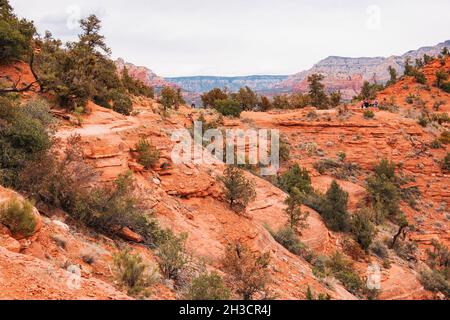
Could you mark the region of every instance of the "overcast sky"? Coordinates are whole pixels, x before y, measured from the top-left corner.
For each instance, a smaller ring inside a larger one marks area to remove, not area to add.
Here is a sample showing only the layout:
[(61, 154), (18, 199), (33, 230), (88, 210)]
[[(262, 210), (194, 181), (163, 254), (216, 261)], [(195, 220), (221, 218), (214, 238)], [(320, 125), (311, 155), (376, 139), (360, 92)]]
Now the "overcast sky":
[(450, 38), (450, 0), (371, 0), (144, 0), (41, 0), (37, 1), (23, 0), (10, 0), (18, 15), (34, 20), (40, 33), (49, 29), (55, 36), (66, 41), (75, 39), (78, 32), (75, 21), (91, 13), (97, 14), (103, 21), (103, 32), (113, 52), (113, 58), (121, 57), (134, 64), (147, 66), (161, 76), (212, 75), (291, 74), (310, 68), (313, 64), (330, 55), (355, 57), (366, 56), (386, 56), (398, 54), (427, 45), (434, 45)]

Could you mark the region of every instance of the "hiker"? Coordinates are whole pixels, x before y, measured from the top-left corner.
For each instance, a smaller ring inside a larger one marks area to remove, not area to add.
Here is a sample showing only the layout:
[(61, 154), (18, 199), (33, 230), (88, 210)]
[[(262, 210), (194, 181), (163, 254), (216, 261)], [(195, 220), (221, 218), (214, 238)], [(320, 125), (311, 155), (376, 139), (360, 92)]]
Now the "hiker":
[(363, 104), (363, 108), (369, 108), (370, 106), (370, 105), (369, 101), (365, 100), (364, 100)]
[(374, 107), (377, 108), (379, 107), (379, 102), (376, 98), (373, 104)]
[(191, 107), (191, 108), (195, 109), (196, 107), (196, 106), (195, 102), (192, 102)]

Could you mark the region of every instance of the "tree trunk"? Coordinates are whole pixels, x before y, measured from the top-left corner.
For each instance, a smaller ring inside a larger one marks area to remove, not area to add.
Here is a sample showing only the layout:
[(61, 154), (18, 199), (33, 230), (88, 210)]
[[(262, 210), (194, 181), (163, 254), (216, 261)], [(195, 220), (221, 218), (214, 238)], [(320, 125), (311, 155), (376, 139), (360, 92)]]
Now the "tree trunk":
[(394, 248), (395, 245), (397, 241), (399, 236), (401, 235), (403, 231), (407, 226), (408, 225), (403, 225), (401, 226), (400, 226), (398, 231), (396, 235), (394, 236), (390, 247), (391, 249)]

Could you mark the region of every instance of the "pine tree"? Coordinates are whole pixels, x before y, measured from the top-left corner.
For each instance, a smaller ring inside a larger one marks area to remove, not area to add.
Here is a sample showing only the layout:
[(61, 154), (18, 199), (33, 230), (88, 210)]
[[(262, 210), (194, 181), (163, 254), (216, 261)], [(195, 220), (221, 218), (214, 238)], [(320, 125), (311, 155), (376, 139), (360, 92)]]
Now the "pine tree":
[(371, 220), (371, 214), (368, 208), (364, 210), (359, 210), (352, 218), (352, 231), (357, 241), (366, 252), (367, 252), (375, 236), (376, 230)]
[(396, 83), (398, 75), (397, 74), (397, 70), (391, 66), (389, 66), (388, 69), (390, 75), (390, 79), (387, 84), (388, 85), (392, 85)]
[(288, 223), (291, 229), (300, 232), (300, 230), (307, 227), (306, 221), (309, 215), (307, 212), (302, 212), (301, 207), (303, 203), (303, 199), (305, 195), (301, 193), (298, 189), (294, 187), (292, 192), (285, 201), (286, 206), (285, 212), (288, 217)]
[(243, 111), (244, 110), (253, 110), (258, 104), (258, 98), (256, 93), (247, 86), (244, 87), (246, 88), (242, 88), (237, 92), (239, 93), (235, 94), (234, 98), (240, 105)]
[(229, 165), (224, 171), (224, 175), (218, 179), (224, 184), (224, 196), (226, 200), (230, 205), (231, 209), (238, 213), (244, 211), (250, 201), (254, 199), (256, 195), (254, 183), (247, 179), (245, 177), (243, 173), (240, 169), (235, 166)]
[(424, 54), (423, 59), (425, 65), (430, 63), (430, 62), (435, 58), (426, 54)]
[(224, 100), (228, 98), (228, 97), (227, 93), (223, 91), (219, 88), (215, 88), (210, 91), (201, 95), (201, 99), (202, 101), (203, 107), (214, 107), (216, 103), (216, 101), (220, 100)]
[(443, 84), (447, 79), (448, 81), (449, 76), (447, 72), (443, 69), (441, 69), (437, 71), (435, 75), (436, 75), (436, 86), (439, 88), (441, 88)]
[(348, 231), (349, 227), (349, 215), (347, 209), (348, 197), (348, 193), (341, 189), (337, 182), (334, 180), (324, 196), (324, 201), (321, 207), (320, 213), (325, 221), (327, 225), (331, 230), (336, 231)]
[(306, 300), (314, 300), (314, 296), (311, 289), (309, 285), (308, 284), (306, 295)]
[(105, 37), (99, 33), (101, 29), (101, 20), (95, 15), (91, 15), (84, 19), (80, 20), (80, 27), (83, 32), (79, 36), (79, 45), (85, 45), (89, 48), (91, 52), (101, 49), (105, 54), (110, 54), (111, 52), (110, 48), (106, 45), (105, 41)]
[(319, 108), (320, 109), (326, 109), (328, 105), (328, 98), (324, 90), (324, 86), (322, 82), (323, 79), (324, 81), (324, 76), (320, 74), (313, 74), (309, 76), (308, 75), (309, 91), (309, 95), (311, 99), (311, 104), (315, 107)]
[(260, 108), (261, 111), (266, 111), (272, 108), (272, 105), (269, 99), (265, 96), (261, 96), (258, 104)]
[(335, 107), (339, 106), (340, 103), (342, 98), (342, 95), (340, 90), (339, 90), (331, 93), (330, 98), (330, 102), (331, 106)]
[(160, 102), (163, 106), (165, 110), (172, 108), (176, 106), (178, 100), (177, 97), (177, 92), (173, 89), (170, 87), (166, 86), (162, 89), (160, 97)]
[(384, 87), (381, 85), (379, 85), (375, 83), (372, 84), (367, 81), (364, 81), (361, 91), (358, 97), (356, 97), (360, 100), (366, 100), (375, 99), (378, 91), (379, 91)]
[(404, 67), (404, 75), (407, 76), (413, 76), (414, 74), (414, 68), (411, 64), (411, 60), (412, 59), (408, 58), (405, 60)]

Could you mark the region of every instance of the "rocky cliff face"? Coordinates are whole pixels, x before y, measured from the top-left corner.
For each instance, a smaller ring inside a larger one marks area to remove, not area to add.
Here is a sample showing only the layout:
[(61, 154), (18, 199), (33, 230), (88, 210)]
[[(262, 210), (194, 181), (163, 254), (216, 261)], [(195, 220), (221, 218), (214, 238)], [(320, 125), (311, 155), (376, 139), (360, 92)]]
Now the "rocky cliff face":
[(132, 77), (141, 81), (148, 86), (153, 87), (157, 89), (161, 88), (165, 86), (173, 86), (173, 84), (168, 82), (153, 72), (153, 71), (146, 67), (141, 66), (137, 66), (131, 63), (126, 62), (121, 58), (119, 58), (115, 61), (118, 71), (121, 72), (125, 66), (126, 67), (131, 77)]
[(410, 51), (401, 56), (381, 57), (368, 58), (368, 57), (354, 58), (331, 56), (321, 61), (308, 70), (292, 75), (286, 80), (276, 85), (275, 88), (286, 91), (306, 92), (308, 87), (307, 77), (314, 73), (319, 73), (325, 76), (324, 83), (328, 91), (341, 90), (344, 98), (349, 99), (358, 94), (364, 81), (383, 83), (389, 80), (388, 66), (392, 66), (401, 74), (404, 72), (404, 60), (409, 57), (413, 62), (417, 58), (422, 58), (424, 54), (433, 55), (438, 55), (441, 51), (443, 47), (450, 47), (450, 40), (434, 46), (430, 47), (423, 47), (417, 50)]

